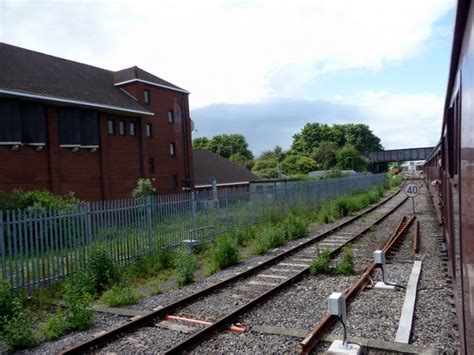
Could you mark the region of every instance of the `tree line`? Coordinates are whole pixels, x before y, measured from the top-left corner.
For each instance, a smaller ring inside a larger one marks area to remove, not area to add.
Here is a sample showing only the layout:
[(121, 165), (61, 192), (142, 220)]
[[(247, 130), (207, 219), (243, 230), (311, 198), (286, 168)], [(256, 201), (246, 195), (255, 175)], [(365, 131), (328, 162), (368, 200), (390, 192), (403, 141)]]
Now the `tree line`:
[(366, 171), (368, 162), (364, 155), (365, 152), (378, 151), (383, 149), (379, 138), (370, 130), (369, 126), (362, 124), (337, 124), (331, 125), (316, 123), (307, 123), (300, 132), (293, 135), (293, 141), (290, 149), (284, 150), (278, 145), (271, 150), (263, 151), (256, 159), (249, 148), (245, 137), (240, 134), (224, 134), (215, 136), (211, 138), (202, 137), (193, 139), (193, 149), (205, 149), (219, 155), (247, 168), (257, 175), (263, 178), (291, 177), (306, 175), (311, 171), (320, 170), (345, 170)]

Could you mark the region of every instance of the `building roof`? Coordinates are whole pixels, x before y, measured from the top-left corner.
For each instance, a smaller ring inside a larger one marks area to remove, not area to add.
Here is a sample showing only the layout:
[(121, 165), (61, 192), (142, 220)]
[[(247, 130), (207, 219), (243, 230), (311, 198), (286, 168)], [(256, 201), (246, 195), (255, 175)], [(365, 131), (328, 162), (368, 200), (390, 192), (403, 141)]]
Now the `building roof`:
[[(154, 114), (142, 106), (129, 95), (115, 85), (116, 72), (64, 59), (0, 42), (0, 95), (25, 97), (58, 103), (70, 104), (136, 115), (152, 115)], [(152, 74), (142, 71), (148, 75), (153, 76)]]
[(139, 81), (162, 87), (187, 93), (189, 92), (175, 85), (152, 74), (136, 66), (128, 68), (115, 72), (115, 85), (121, 85), (119, 84), (135, 81)]
[(195, 184), (196, 187), (211, 186), (210, 178), (212, 177), (216, 178), (218, 186), (224, 184), (239, 184), (246, 183), (259, 179), (256, 175), (252, 174), (249, 170), (234, 163), (229, 160), (206, 150), (198, 149), (193, 149), (193, 160)]

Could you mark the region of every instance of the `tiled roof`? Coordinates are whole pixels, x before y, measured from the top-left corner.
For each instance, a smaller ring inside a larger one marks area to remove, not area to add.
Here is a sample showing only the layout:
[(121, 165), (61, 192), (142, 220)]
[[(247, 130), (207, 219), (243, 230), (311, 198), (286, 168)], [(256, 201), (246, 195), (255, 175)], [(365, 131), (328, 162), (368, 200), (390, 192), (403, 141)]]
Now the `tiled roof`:
[(128, 68), (115, 72), (115, 84), (126, 82), (134, 80), (140, 80), (156, 84), (161, 86), (180, 91), (187, 92), (186, 90), (179, 87), (152, 74), (136, 66)]
[(152, 115), (149, 111), (115, 85), (115, 72), (37, 52), (0, 42), (0, 95), (11, 95), (31, 97), (46, 101), (60, 102), (100, 108), (108, 110), (139, 115)]
[(245, 168), (234, 163), (229, 160), (215, 154), (206, 150), (197, 149), (193, 149), (193, 155), (194, 177), (196, 186), (203, 185), (211, 185), (210, 177), (216, 178), (218, 184), (241, 183), (260, 179)]

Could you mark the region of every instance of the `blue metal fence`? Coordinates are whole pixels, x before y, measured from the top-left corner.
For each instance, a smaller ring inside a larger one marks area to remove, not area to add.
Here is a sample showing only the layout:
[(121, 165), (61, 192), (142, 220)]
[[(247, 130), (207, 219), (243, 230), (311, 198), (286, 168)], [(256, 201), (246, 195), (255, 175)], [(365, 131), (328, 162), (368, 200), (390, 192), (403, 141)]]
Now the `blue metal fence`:
[(305, 181), (289, 184), (271, 184), (257, 191), (252, 189), (220, 190), (216, 195), (209, 191), (151, 197), (144, 199), (130, 199), (85, 203), (67, 210), (60, 209), (13, 211), (0, 211), (0, 239), (1, 277), (10, 282), (15, 289), (25, 288), (29, 291), (61, 279), (83, 266), (93, 247), (104, 247), (118, 263), (126, 263), (141, 255), (164, 248), (175, 248), (184, 244), (198, 244), (212, 240), (216, 235), (261, 222), (264, 212), (271, 208), (287, 210), (301, 204), (316, 209), (322, 201), (344, 194), (361, 190), (386, 182), (385, 174), (378, 174), (319, 181)]

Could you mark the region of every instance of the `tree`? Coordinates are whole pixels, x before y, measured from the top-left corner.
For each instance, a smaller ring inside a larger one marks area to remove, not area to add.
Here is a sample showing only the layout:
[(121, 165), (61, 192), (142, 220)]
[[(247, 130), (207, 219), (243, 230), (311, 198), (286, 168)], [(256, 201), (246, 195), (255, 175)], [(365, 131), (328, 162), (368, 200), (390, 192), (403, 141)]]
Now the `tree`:
[(250, 160), (245, 157), (240, 153), (235, 153), (230, 156), (229, 160), (233, 162), (250, 170), (252, 169), (255, 163), (255, 161), (254, 160)]
[(332, 128), (334, 137), (340, 147), (346, 144), (350, 144), (354, 146), (359, 152), (364, 152), (379, 151), (383, 149), (382, 145), (380, 143), (380, 138), (374, 135), (369, 126), (362, 124), (345, 124), (341, 125), (335, 124)]
[(273, 150), (265, 151), (262, 152), (258, 158), (259, 159), (263, 160), (270, 159), (275, 159), (279, 161), (282, 161), (284, 158), (286, 154), (283, 150), (282, 147), (277, 145)]
[(350, 144), (346, 144), (346, 145), (336, 151), (335, 155), (337, 161), (337, 165), (340, 169), (347, 170), (363, 171), (366, 170), (366, 165), (368, 164), (368, 160), (359, 153), (355, 146)]
[(335, 153), (338, 147), (335, 142), (324, 141), (319, 144), (319, 146), (314, 149), (310, 156), (312, 158), (317, 162), (321, 169), (326, 170), (333, 168), (337, 163)]
[(309, 155), (323, 142), (333, 142), (339, 148), (347, 144), (352, 144), (359, 152), (378, 151), (382, 149), (379, 138), (373, 134), (367, 125), (361, 124), (336, 124), (331, 127), (326, 124), (312, 123), (307, 123), (301, 131), (293, 136), (292, 151)]
[(200, 137), (193, 139), (193, 140), (192, 144), (194, 149), (203, 149), (208, 150), (209, 139), (206, 137)]
[(311, 123), (307, 123), (301, 131), (293, 136), (293, 141), (291, 149), (293, 152), (309, 154), (323, 141), (332, 141), (335, 139), (332, 135), (331, 128), (327, 124)]
[(253, 156), (252, 152), (248, 149), (248, 144), (244, 136), (240, 134), (223, 134), (215, 136), (211, 139), (205, 137), (197, 138), (193, 140), (193, 148), (199, 149), (204, 149), (208, 150), (225, 158), (229, 159), (231, 155), (235, 154), (239, 154), (243, 157), (248, 160), (252, 160)]
[(305, 156), (302, 156), (297, 159), (296, 164), (296, 169), (298, 174), (307, 174), (310, 172), (318, 169), (318, 167), (317, 162), (310, 158)]

